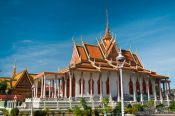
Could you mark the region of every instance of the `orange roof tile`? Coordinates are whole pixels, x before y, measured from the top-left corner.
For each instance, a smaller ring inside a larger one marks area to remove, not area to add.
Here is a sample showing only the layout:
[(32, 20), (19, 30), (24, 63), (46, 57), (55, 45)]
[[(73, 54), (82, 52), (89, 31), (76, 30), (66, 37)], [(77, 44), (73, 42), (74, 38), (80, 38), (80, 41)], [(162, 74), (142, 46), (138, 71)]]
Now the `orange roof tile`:
[(87, 60), (87, 56), (83, 47), (81, 46), (77, 46), (78, 51), (82, 60)]
[(103, 56), (101, 52), (99, 47), (98, 46), (88, 45), (90, 44), (85, 44), (85, 48), (86, 47), (89, 54), (91, 58), (99, 59), (103, 59)]

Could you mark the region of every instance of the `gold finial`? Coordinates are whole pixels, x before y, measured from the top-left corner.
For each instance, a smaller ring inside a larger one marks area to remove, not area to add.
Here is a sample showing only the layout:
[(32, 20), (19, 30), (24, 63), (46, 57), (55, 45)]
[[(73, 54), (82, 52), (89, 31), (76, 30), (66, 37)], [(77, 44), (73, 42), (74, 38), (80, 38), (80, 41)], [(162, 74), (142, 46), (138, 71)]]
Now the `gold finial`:
[(109, 28), (108, 15), (108, 10), (106, 8), (106, 34), (109, 35), (110, 34), (109, 29)]

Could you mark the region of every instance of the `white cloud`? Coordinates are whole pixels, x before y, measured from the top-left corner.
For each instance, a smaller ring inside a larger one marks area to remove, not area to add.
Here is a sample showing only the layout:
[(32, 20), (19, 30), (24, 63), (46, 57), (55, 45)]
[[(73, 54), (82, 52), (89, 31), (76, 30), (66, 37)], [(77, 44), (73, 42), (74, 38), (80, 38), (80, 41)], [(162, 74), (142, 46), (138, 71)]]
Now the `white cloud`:
[[(14, 43), (13, 47), (14, 53), (6, 57), (2, 58), (0, 58), (0, 64), (2, 67), (2, 75), (7, 75), (9, 76), (11, 74), (12, 66), (16, 60), (17, 70), (19, 71), (23, 70), (26, 68), (28, 68), (31, 73), (38, 73), (44, 71), (57, 71), (58, 68), (61, 68), (66, 67), (69, 62), (72, 50), (72, 42), (66, 43), (68, 42), (56, 43), (40, 43), (28, 41), (25, 40), (20, 42)], [(27, 43), (29, 45), (26, 45), (26, 41)]]

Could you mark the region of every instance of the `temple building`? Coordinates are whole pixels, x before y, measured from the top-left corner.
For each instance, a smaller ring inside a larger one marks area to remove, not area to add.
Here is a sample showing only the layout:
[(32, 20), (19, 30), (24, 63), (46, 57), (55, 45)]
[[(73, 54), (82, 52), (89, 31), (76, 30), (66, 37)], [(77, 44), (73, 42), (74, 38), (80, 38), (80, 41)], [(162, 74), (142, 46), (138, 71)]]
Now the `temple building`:
[[(92, 45), (82, 41), (82, 44), (80, 45), (74, 42), (72, 57), (70, 61), (70, 65), (66, 68), (57, 72), (43, 72), (35, 76), (34, 77), (34, 83), (35, 87), (33, 91), (34, 97), (39, 98), (67, 98), (71, 99), (81, 97), (85, 97), (91, 100), (100, 99), (104, 97), (108, 97), (112, 100), (119, 101), (121, 100), (121, 93), (120, 76), (118, 64), (121, 62), (116, 59), (120, 52), (125, 57), (125, 61), (123, 67), (123, 81), (124, 101), (139, 101), (144, 102), (142, 101), (148, 100), (163, 101), (164, 99), (168, 100), (169, 98), (170, 84), (169, 77), (161, 75), (153, 71), (146, 69), (143, 65), (137, 54), (133, 53), (129, 50), (120, 49), (115, 38), (111, 34), (109, 29), (108, 22), (107, 22), (104, 36), (103, 36), (100, 41), (97, 40), (97, 45)], [(45, 90), (47, 85), (49, 89)], [(60, 91), (63, 93), (60, 96)]]
[(0, 81), (6, 81), (7, 85), (8, 94), (11, 94), (7, 97), (5, 93), (5, 96), (1, 95), (0, 98), (0, 99), (4, 99), (5, 100), (9, 99), (13, 100), (15, 95), (17, 97), (18, 101), (24, 101), (26, 97), (27, 98), (32, 97), (32, 90), (31, 88), (33, 84), (33, 79), (36, 74), (34, 74), (28, 73), (28, 70), (26, 69), (18, 73), (16, 71), (16, 63), (13, 67), (12, 73), (11, 77), (6, 77), (2, 78), (1, 76)]

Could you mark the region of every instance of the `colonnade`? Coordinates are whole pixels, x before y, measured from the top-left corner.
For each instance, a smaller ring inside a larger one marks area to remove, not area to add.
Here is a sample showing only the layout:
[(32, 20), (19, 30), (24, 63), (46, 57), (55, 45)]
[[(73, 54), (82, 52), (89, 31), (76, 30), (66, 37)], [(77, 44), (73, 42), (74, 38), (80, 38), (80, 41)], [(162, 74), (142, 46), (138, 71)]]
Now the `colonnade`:
[[(66, 75), (62, 77), (57, 77), (57, 75), (55, 75), (55, 78), (50, 78), (45, 75), (44, 75), (39, 78), (35, 79), (34, 83), (35, 87), (33, 90), (33, 97), (36, 98), (58, 98), (62, 97), (67, 98), (77, 97), (81, 96), (82, 98), (84, 95), (85, 84), (84, 79), (83, 72), (81, 72), (81, 74), (80, 78), (81, 84), (79, 85), (80, 89), (75, 89), (71, 89), (74, 87), (75, 88), (75, 84), (72, 83), (73, 78), (75, 78), (73, 74), (69, 73)], [(150, 100), (151, 99), (150, 94), (150, 87), (149, 85), (150, 77), (144, 78), (146, 77), (139, 77), (138, 79), (137, 75), (131, 75), (135, 77), (132, 78), (133, 83), (133, 101), (137, 101), (136, 97), (138, 92), (136, 85), (137, 80), (138, 81), (140, 86), (139, 88), (140, 96), (140, 100), (143, 104), (144, 99), (143, 96), (143, 79), (147, 80), (146, 81), (146, 87), (148, 100)], [(160, 98), (159, 100), (162, 102), (164, 97), (162, 93), (161, 84), (163, 84), (164, 94), (166, 90), (167, 96), (166, 94), (166, 99), (169, 100), (169, 96), (168, 96), (170, 89), (170, 82), (167, 80), (162, 81), (162, 79), (159, 79), (158, 83)], [(100, 89), (100, 93), (98, 93), (100, 100), (105, 95), (103, 91), (103, 83), (101, 74), (99, 74), (99, 78), (98, 80), (100, 85), (98, 85)], [(116, 88), (117, 100), (119, 101), (121, 100), (120, 85), (120, 77), (116, 78)], [(157, 101), (156, 88), (156, 82), (154, 79), (152, 82), (151, 80), (152, 88), (152, 96), (154, 96), (154, 100)], [(90, 98), (93, 98), (94, 97), (93, 90), (93, 78), (91, 73), (89, 80), (90, 82), (90, 95), (89, 93)], [(108, 77), (107, 77), (109, 80), (109, 92), (108, 96), (112, 101), (111, 91), (111, 87), (112, 87), (110, 78)], [(79, 96), (76, 95), (74, 94), (78, 92), (74, 92), (77, 90), (81, 91), (80, 93), (79, 91)], [(80, 81), (78, 80), (75, 83)], [(39, 87), (40, 89), (40, 94), (39, 91)], [(47, 91), (47, 95), (46, 96), (46, 91)], [(166, 87), (165, 85), (166, 83)]]

